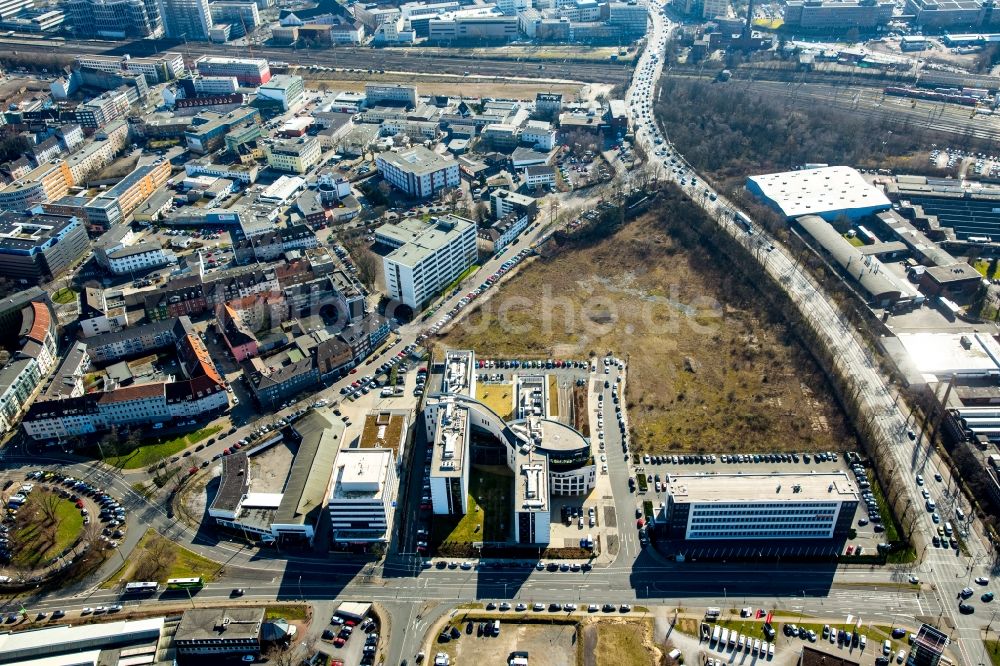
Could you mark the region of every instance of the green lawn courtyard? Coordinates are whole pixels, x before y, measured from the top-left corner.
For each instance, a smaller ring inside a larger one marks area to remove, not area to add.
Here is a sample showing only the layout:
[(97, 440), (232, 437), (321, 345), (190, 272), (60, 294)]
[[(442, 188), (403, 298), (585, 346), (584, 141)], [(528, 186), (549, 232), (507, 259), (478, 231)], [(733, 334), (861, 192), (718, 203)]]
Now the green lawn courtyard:
[(222, 430), (222, 426), (218, 425), (200, 429), (194, 432), (165, 439), (145, 439), (141, 445), (126, 454), (107, 457), (106, 462), (122, 469), (139, 469), (153, 465), (164, 459), (177, 453), (188, 447), (208, 438)]
[[(13, 540), (18, 546), (12, 562), (16, 566), (28, 569), (44, 565), (74, 543), (81, 534), (83, 527), (83, 517), (74, 504), (47, 491), (37, 489), (29, 498), (20, 511), (26, 516), (35, 517), (19, 526)], [(54, 522), (47, 521), (40, 505), (47, 500), (49, 495), (59, 500), (55, 505)]]
[(436, 544), (452, 543), (465, 544), (477, 542), (502, 542), (508, 540), (511, 526), (509, 523), (512, 482), (512, 476), (492, 473), (474, 467), (470, 472), (470, 493), (468, 499), (468, 512), (463, 516), (451, 518), (436, 515), (433, 525), (433, 539)]

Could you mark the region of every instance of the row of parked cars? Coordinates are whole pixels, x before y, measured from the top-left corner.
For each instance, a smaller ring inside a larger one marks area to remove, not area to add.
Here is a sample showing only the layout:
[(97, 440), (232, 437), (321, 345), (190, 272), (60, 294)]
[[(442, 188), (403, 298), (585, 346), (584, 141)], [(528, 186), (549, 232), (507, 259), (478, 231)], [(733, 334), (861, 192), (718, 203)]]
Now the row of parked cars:
[(526, 248), (506, 261), (477, 288), (471, 291), (452, 308), (416, 338), (418, 343), (435, 334), (453, 318), (458, 312), (491, 287), (507, 272), (512, 269), (530, 254), (531, 250)]
[(853, 462), (851, 469), (858, 483), (862, 499), (866, 503), (868, 517), (859, 519), (858, 524), (864, 526), (870, 521), (875, 532), (881, 532), (885, 530), (883, 520), (875, 497), (872, 491), (870, 482), (865, 469), (859, 462)]

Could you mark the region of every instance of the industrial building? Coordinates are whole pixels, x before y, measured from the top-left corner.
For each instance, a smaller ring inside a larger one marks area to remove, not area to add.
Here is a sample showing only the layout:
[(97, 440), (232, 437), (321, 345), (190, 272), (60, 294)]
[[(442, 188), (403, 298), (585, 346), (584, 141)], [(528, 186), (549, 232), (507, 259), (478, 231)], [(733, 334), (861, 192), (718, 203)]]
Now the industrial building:
[(179, 657), (211, 657), (217, 659), (222, 658), (247, 656), (257, 658), (261, 655), (261, 635), (264, 622), (264, 607), (249, 607), (247, 608), (192, 608), (184, 612), (174, 638), (174, 645)]
[(853, 168), (842, 166), (832, 166), (761, 175), (748, 177), (746, 187), (753, 194), (789, 219), (807, 215), (816, 215), (829, 222), (844, 217), (853, 220), (890, 208), (891, 203), (882, 191), (870, 184)]
[(862, 30), (871, 30), (885, 26), (892, 18), (894, 3), (890, 0), (788, 0), (785, 5), (783, 17), (785, 25), (818, 32), (827, 31), (843, 31), (853, 27)]
[(886, 181), (886, 192), (890, 199), (899, 203), (900, 211), (922, 227), (937, 240), (953, 240), (982, 242), (983, 239), (1000, 241), (1000, 185), (968, 179), (961, 180), (907, 175), (900, 175)]
[(668, 538), (690, 540), (778, 540), (829, 539), (846, 535), (852, 526), (859, 499), (858, 488), (845, 472), (803, 474), (721, 474), (709, 475), (669, 474), (665, 486), (664, 518)]
[(201, 56), (195, 63), (198, 73), (204, 76), (235, 76), (240, 83), (244, 85), (258, 86), (269, 81), (271, 77), (270, 67), (267, 60), (262, 58), (235, 58), (212, 56)]
[(72, 664), (76, 666), (97, 666), (101, 664), (121, 663), (118, 658), (128, 653), (132, 659), (126, 663), (155, 665), (171, 663), (158, 655), (166, 618), (155, 617), (141, 620), (123, 620), (74, 626), (66, 624), (0, 634), (0, 664)]
[(477, 258), (476, 239), (476, 222), (449, 213), (428, 223), (416, 218), (407, 218), (399, 222), (386, 224), (376, 229), (375, 237), (378, 242), (394, 249), (383, 257), (383, 275), (387, 294), (392, 298), (414, 309), (420, 308), (475, 263)]

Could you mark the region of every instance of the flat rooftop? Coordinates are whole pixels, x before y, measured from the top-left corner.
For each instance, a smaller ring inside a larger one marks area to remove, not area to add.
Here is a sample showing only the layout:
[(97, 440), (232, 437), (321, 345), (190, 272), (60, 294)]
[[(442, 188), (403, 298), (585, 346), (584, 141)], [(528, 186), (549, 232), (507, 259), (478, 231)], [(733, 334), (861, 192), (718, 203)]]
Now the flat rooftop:
[(210, 608), (185, 610), (177, 629), (176, 639), (187, 641), (255, 639), (259, 636), (264, 619), (264, 607), (251, 607), (249, 608)]
[(475, 228), (475, 222), (455, 215), (448, 214), (435, 219), (430, 223), (414, 218), (409, 218), (397, 223), (384, 225), (376, 230), (376, 239), (395, 247), (386, 257), (391, 260), (403, 265), (412, 267), (446, 247), (470, 228)]
[(858, 501), (858, 488), (845, 472), (802, 474), (736, 474), (668, 475), (666, 492), (677, 501), (689, 503), (745, 503)]
[(454, 397), (445, 397), (437, 411), (437, 417), (436, 437), (433, 443), (432, 462), (432, 475), (442, 477), (461, 476), (464, 462), (465, 442), (469, 436), (468, 429), (468, 407), (458, 403)]
[(891, 207), (891, 202), (881, 190), (870, 184), (854, 169), (846, 166), (833, 166), (752, 176), (747, 179), (751, 190), (756, 190), (790, 219), (809, 214), (821, 215), (843, 211), (868, 209), (881, 210)]
[(333, 486), (330, 498), (331, 502), (338, 500), (361, 500), (382, 499), (385, 492), (389, 489), (386, 482), (389, 477), (389, 471), (393, 464), (393, 456), (390, 450), (346, 449), (341, 451), (337, 457), (333, 479)]
[(427, 175), (448, 167), (457, 165), (454, 159), (449, 156), (436, 153), (422, 146), (418, 146), (399, 152), (385, 152), (378, 154), (380, 158), (402, 170), (410, 172), (416, 175)]
[(455, 350), (446, 352), (441, 392), (454, 393), (474, 398), (473, 390), (474, 356), (472, 351), (464, 350)]
[(952, 374), (969, 375), (1000, 374), (1000, 345), (989, 335), (977, 333), (915, 332), (898, 334), (899, 341), (908, 353), (912, 362), (920, 373), (932, 377), (946, 378)]
[(281, 502), (276, 512), (274, 520), (275, 524), (315, 524), (319, 513), (325, 504), (326, 495), (346, 427), (344, 423), (326, 408), (311, 409), (291, 426), (302, 438), (284, 489)]

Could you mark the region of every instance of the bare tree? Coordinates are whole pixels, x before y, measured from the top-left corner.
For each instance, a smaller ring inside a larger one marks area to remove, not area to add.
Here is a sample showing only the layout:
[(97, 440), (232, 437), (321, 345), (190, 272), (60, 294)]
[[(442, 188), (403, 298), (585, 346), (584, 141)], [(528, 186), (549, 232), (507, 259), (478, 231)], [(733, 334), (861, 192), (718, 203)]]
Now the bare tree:
[(53, 525), (57, 528), (59, 523), (58, 516), (58, 510), (62, 500), (56, 493), (46, 491), (39, 494), (38, 506), (46, 522)]

